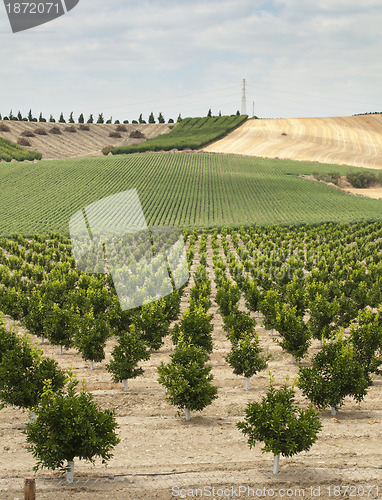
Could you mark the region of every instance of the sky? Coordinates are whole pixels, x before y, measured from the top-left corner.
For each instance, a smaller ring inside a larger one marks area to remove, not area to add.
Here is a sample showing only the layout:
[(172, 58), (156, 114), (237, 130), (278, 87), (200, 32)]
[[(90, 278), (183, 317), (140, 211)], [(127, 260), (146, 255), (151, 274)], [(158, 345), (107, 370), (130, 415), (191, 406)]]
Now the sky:
[(12, 33), (5, 8), (6, 1), (0, 3), (0, 112), (3, 116), (20, 111), (25, 117), (30, 109), (37, 118), (41, 112), (46, 119), (52, 114), (57, 120), (61, 112), (67, 120), (72, 111), (75, 121), (82, 112), (86, 121), (91, 113), (96, 119), (101, 112), (106, 119), (131, 121), (138, 118), (141, 113), (146, 121), (151, 112), (157, 117), (161, 111), (165, 119), (192, 116), (206, 116), (210, 108), (214, 116), (220, 112), (225, 116), (242, 110), (242, 79), (246, 79), (246, 113), (261, 118), (347, 116), (359, 113), (382, 111), (382, 0), (376, 0), (124, 0), (80, 0), (78, 5), (66, 14), (48, 23), (22, 32)]

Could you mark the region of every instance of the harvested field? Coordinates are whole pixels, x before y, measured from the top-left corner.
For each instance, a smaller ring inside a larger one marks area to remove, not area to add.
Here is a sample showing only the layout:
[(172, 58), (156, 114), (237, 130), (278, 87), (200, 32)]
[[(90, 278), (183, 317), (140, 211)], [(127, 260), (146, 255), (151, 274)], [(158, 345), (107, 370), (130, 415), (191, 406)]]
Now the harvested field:
[(382, 115), (363, 115), (351, 117), (301, 118), (285, 119), (269, 119), (249, 120), (240, 127), (221, 140), (204, 148), (203, 151), (217, 153), (248, 155), (259, 157), (287, 159), (363, 167), (382, 169)]
[[(39, 152), (43, 155), (43, 159), (57, 159), (98, 156), (102, 155), (102, 148), (109, 146), (113, 147), (138, 143), (146, 139), (153, 138), (161, 134), (169, 132), (171, 128), (166, 124), (125, 124), (126, 132), (120, 132), (121, 138), (109, 137), (110, 132), (117, 132), (118, 124), (86, 124), (90, 130), (81, 130), (80, 124), (27, 122), (11, 121), (0, 121), (8, 127), (10, 131), (0, 131), (1, 136), (16, 143), (19, 137), (28, 133), (35, 133), (34, 137), (27, 137), (32, 146), (29, 148)], [(131, 133), (138, 131), (142, 132), (144, 138), (138, 139), (130, 137)], [(60, 134), (55, 134), (50, 132), (54, 127), (59, 129)], [(76, 133), (66, 130), (72, 125)], [(41, 134), (42, 130), (46, 132), (46, 135)]]

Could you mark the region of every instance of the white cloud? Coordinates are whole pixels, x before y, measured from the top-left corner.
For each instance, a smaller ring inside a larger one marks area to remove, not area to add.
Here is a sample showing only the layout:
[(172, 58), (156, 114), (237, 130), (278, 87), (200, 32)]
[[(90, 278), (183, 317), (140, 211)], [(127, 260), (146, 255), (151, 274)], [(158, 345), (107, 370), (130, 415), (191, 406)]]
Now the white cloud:
[(241, 107), (241, 78), (247, 78), (249, 109), (254, 99), (261, 116), (289, 116), (347, 114), (364, 111), (382, 110), (380, 93), (382, 72), (379, 62), (382, 58), (382, 8), (379, 0), (366, 0), (362, 3), (350, 0), (325, 0), (318, 2), (311, 0), (229, 0), (215, 1), (164, 0), (159, 3), (152, 0), (81, 0), (77, 7), (65, 16), (38, 28), (18, 34), (7, 33), (7, 19), (0, 18), (0, 74), (3, 114), (19, 108), (26, 112), (31, 107), (46, 114), (72, 111), (111, 114), (116, 118), (136, 118), (138, 113), (161, 112), (169, 116), (207, 113), (209, 106), (228, 114)]

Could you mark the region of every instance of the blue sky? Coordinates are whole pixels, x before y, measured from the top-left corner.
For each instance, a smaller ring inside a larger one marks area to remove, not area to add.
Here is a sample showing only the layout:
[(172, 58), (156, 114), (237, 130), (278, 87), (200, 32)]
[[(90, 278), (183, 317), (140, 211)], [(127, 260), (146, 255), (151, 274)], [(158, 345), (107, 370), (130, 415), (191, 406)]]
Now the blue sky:
[(27, 114), (30, 108), (37, 117), (41, 111), (48, 118), (50, 113), (57, 119), (61, 111), (67, 119), (72, 110), (76, 119), (80, 113), (97, 115), (102, 112), (106, 118), (134, 120), (142, 113), (146, 119), (152, 110), (156, 117), (161, 111), (166, 119), (190, 116), (205, 116), (211, 107), (213, 114), (232, 114), (241, 108), (242, 79), (247, 79), (247, 112), (265, 118), (319, 116), (343, 116), (365, 112), (382, 111), (382, 0), (219, 0), (202, 1), (198, 0), (80, 0), (79, 4), (65, 15), (47, 24), (23, 32), (12, 34), (4, 5), (0, 3), (0, 112), (3, 116), (9, 112)]

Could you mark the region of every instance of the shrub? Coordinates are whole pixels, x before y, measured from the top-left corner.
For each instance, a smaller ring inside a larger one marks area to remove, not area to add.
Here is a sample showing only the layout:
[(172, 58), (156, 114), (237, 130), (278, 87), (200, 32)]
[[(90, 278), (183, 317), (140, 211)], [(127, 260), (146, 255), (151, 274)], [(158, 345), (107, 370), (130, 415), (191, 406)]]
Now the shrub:
[(374, 173), (370, 172), (351, 172), (347, 174), (346, 178), (349, 183), (354, 187), (357, 188), (367, 188), (372, 184), (377, 182), (377, 179)]
[(139, 130), (135, 130), (130, 133), (129, 138), (136, 139), (145, 139), (145, 135)]
[(31, 146), (31, 143), (26, 139), (21, 137), (17, 140), (17, 144), (21, 145), (22, 146)]
[(51, 128), (49, 132), (55, 135), (61, 135), (62, 133), (59, 127), (54, 127), (52, 128)]
[(124, 125), (120, 124), (119, 124), (116, 129), (119, 132), (125, 132), (129, 131), (127, 129)]
[(21, 133), (21, 136), (26, 137), (35, 137), (35, 135), (32, 131), (28, 130), (26, 130)]
[(9, 132), (10, 130), (10, 129), (6, 124), (2, 123), (0, 123), (0, 131), (3, 132)]
[(47, 131), (45, 129), (41, 128), (37, 128), (35, 131), (36, 134), (41, 135), (47, 135)]
[(89, 126), (82, 123), (81, 123), (79, 127), (80, 130), (83, 131), (89, 131), (90, 129), (90, 127)]
[(111, 132), (109, 133), (109, 137), (116, 138), (120, 138), (122, 137), (120, 133), (115, 131), (113, 132)]
[(73, 126), (68, 126), (69, 127), (65, 127), (64, 131), (65, 129), (66, 132), (75, 133), (77, 132), (76, 128)]

